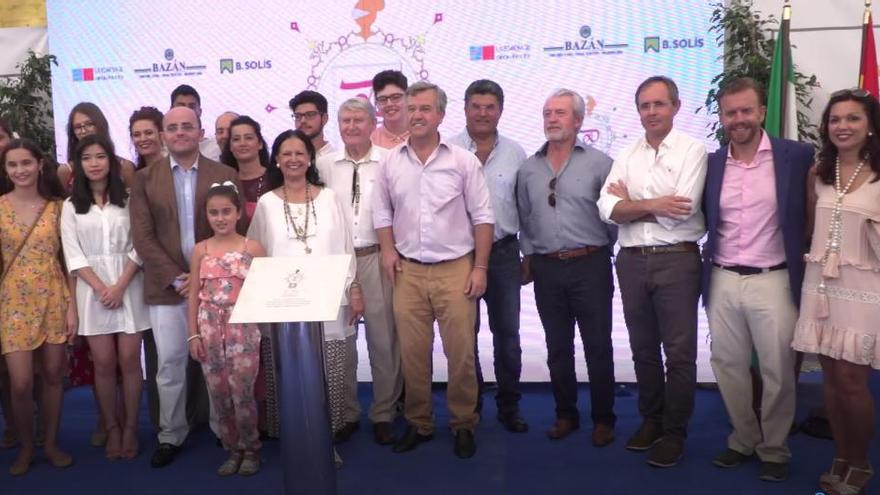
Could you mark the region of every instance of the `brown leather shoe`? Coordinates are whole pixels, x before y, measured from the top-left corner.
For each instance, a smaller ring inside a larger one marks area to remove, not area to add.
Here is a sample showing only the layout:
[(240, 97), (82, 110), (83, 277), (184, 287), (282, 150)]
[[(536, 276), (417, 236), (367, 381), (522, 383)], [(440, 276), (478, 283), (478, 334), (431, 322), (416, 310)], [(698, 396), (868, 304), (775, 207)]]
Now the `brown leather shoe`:
[(378, 422), (373, 425), (374, 437), (375, 442), (380, 445), (390, 445), (395, 443), (392, 426), (390, 422)]
[(565, 438), (575, 430), (579, 428), (579, 424), (570, 419), (558, 418), (552, 427), (546, 433), (547, 437), (553, 440), (559, 440)]
[(596, 447), (604, 447), (612, 443), (615, 439), (614, 428), (608, 425), (602, 424), (596, 424), (592, 433), (592, 445)]

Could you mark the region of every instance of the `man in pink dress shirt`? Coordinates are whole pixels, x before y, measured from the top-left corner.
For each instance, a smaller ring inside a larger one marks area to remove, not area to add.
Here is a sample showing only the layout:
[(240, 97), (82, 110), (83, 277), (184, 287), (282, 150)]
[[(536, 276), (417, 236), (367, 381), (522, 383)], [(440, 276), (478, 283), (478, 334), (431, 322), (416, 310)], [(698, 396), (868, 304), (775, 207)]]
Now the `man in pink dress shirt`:
[[(733, 427), (725, 450), (712, 461), (720, 468), (733, 468), (756, 454), (762, 463), (759, 479), (771, 482), (783, 481), (788, 477), (790, 453), (786, 442), (795, 412), (795, 352), (791, 349), (804, 271), (806, 180), (814, 155), (810, 146), (792, 141), (772, 138), (760, 128), (765, 115), (762, 88), (753, 80), (746, 78), (729, 82), (718, 94), (720, 120), (730, 143), (710, 155), (703, 203), (707, 222), (707, 237), (703, 253), (703, 299), (706, 306), (712, 340), (711, 363)], [(759, 418), (752, 407), (752, 383), (750, 371), (753, 348), (764, 384)]]
[(441, 88), (426, 82), (418, 82), (407, 89), (407, 111), (411, 133), (409, 139), (381, 160), (374, 188), (373, 218), (382, 256), (382, 265), (393, 284), (393, 311), (399, 339), (405, 390), (405, 415), (408, 425), (406, 433), (393, 447), (394, 452), (407, 452), (432, 439), (433, 427), (431, 387), (432, 376), (433, 324), (436, 319), (448, 365), (447, 405), (451, 416), (449, 424), (455, 435), (454, 454), (460, 458), (472, 457), (476, 449), (473, 431), (480, 417), (475, 411), (478, 394), (474, 356), (476, 301), (486, 290), (488, 260), (494, 235), (494, 218), (489, 193), (477, 156), (440, 138), (438, 128), (445, 114), (446, 96)]

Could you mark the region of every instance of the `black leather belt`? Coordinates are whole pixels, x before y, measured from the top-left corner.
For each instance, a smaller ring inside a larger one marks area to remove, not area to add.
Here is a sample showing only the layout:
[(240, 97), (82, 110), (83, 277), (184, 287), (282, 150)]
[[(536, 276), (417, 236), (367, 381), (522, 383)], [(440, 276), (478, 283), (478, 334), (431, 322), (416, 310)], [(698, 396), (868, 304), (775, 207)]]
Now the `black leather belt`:
[(787, 263), (785, 262), (773, 266), (768, 268), (763, 268), (757, 267), (734, 265), (736, 266), (724, 266), (713, 262), (712, 265), (721, 269), (733, 272), (743, 276), (754, 275), (785, 269), (787, 268)]
[(448, 262), (454, 260), (445, 260), (433, 262), (426, 262), (419, 260), (411, 258), (406, 257), (401, 255), (401, 259), (413, 263), (427, 266), (436, 265)]
[(680, 242), (680, 243), (665, 245), (641, 246), (621, 247), (621, 251), (637, 254), (645, 255), (673, 253), (694, 252), (699, 254), (699, 246), (694, 242)]
[(508, 244), (517, 240), (517, 234), (510, 234), (498, 240), (493, 242), (493, 248), (502, 246)]

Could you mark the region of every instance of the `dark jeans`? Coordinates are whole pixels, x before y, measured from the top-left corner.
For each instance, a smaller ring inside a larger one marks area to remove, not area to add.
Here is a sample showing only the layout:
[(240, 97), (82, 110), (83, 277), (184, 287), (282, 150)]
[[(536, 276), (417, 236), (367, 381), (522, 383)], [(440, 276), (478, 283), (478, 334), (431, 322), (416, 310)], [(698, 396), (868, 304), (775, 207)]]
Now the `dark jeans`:
[(576, 321), (582, 340), (590, 383), (591, 416), (593, 423), (614, 426), (616, 419), (614, 412), (614, 372), (611, 334), (612, 326), (612, 299), (614, 290), (609, 249), (603, 249), (585, 256), (567, 260), (558, 260), (535, 254), (531, 263), (537, 309), (545, 332), (548, 356), (548, 364), (558, 419), (569, 419), (579, 424), (579, 414), (577, 408), (577, 382), (574, 357), (574, 327)]
[[(687, 433), (687, 425), (693, 411), (696, 382), (697, 324), (698, 303), (701, 286), (701, 256), (694, 252), (651, 254), (637, 254), (621, 250), (617, 258), (617, 270), (639, 392), (639, 411), (644, 420), (662, 425), (664, 435), (685, 438)], [(661, 353), (661, 345), (666, 358), (665, 369)]]
[[(493, 334), (494, 368), (498, 390), (495, 397), (499, 414), (506, 415), (518, 414), (521, 395), (519, 388), (522, 363), (519, 331), (520, 327), (520, 292), (521, 286), (519, 244), (517, 238), (502, 238), (493, 245), (489, 259), (487, 279), (487, 290), (483, 297), (486, 304), (490, 330)], [(481, 393), (484, 385), (477, 346), (475, 341), (475, 360), (478, 383)], [(480, 314), (478, 310), (475, 328), (475, 332), (479, 333), (480, 323)], [(482, 402), (481, 396), (478, 400), (478, 411)]]

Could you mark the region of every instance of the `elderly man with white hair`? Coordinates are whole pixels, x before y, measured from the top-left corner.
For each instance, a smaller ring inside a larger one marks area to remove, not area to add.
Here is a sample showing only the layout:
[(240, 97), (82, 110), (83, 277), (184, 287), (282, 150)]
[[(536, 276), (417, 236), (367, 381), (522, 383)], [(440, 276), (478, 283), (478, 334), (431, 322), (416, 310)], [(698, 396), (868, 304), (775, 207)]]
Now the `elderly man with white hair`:
[[(356, 281), (361, 285), (365, 304), (365, 331), (373, 384), (373, 399), (368, 416), (373, 424), (374, 438), (377, 443), (386, 445), (394, 442), (391, 425), (395, 415), (395, 404), (401, 393), (403, 384), (400, 366), (400, 354), (392, 310), (392, 284), (381, 268), (379, 246), (372, 220), (372, 199), (375, 176), (380, 160), (388, 153), (385, 149), (372, 145), (370, 137), (376, 126), (376, 115), (373, 106), (364, 98), (352, 98), (341, 104), (338, 113), (338, 122), (344, 149), (321, 156), (317, 162), (320, 177), (345, 203), (351, 206), (353, 223), (352, 229), (357, 265)], [(334, 436), (337, 442), (345, 441), (358, 429), (361, 411), (357, 395), (357, 334), (347, 338), (346, 359), (346, 399), (345, 426)]]
[(556, 421), (546, 435), (553, 440), (563, 439), (580, 426), (574, 356), (574, 328), (576, 322), (580, 332), (590, 379), (591, 414), (593, 425), (592, 444), (597, 447), (606, 446), (614, 440), (614, 373), (611, 334), (613, 285), (611, 267), (611, 249), (616, 239), (616, 227), (605, 224), (600, 218), (597, 203), (602, 185), (612, 166), (611, 158), (580, 140), (578, 136), (585, 114), (585, 103), (580, 95), (570, 89), (559, 89), (547, 98), (543, 108), (543, 120), (546, 143), (520, 166), (517, 178), (517, 201), (520, 219), (520, 246), (525, 257), (522, 264), (523, 283), (534, 282), (536, 304), (545, 333), (551, 384), (556, 405)]

